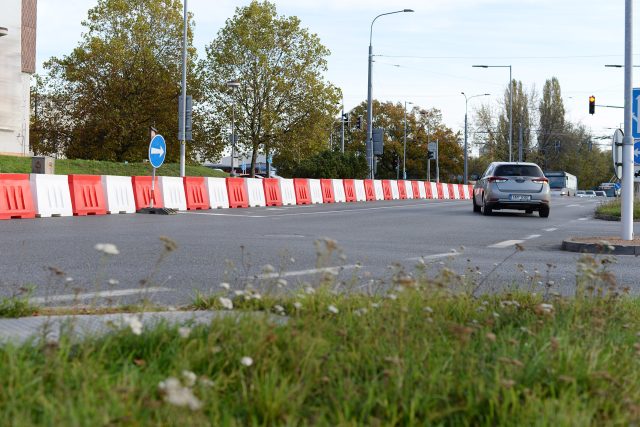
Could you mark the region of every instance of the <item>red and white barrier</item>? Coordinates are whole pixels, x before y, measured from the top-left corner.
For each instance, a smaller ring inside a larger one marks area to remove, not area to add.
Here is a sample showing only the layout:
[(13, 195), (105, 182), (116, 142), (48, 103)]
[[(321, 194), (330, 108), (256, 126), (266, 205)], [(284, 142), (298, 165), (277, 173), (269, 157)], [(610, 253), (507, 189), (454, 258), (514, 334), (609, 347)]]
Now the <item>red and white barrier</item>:
[(162, 192), (163, 204), (165, 208), (174, 209), (184, 211), (188, 210), (187, 209), (186, 197), (184, 189), (183, 179), (179, 177), (171, 177), (161, 176), (159, 179), (159, 185)]
[(122, 176), (102, 175), (101, 178), (106, 200), (107, 208), (107, 212), (112, 214), (136, 213), (135, 202), (131, 178), (127, 176)]
[(378, 201), (383, 200), (384, 200), (384, 192), (383, 188), (382, 181), (378, 180), (374, 180), (375, 199)]
[(293, 179), (289, 179), (281, 178), (280, 181), (280, 185), (282, 196), (282, 205), (296, 205), (296, 198), (294, 184)]
[(413, 189), (412, 182), (407, 180), (404, 180), (400, 182), (404, 185), (406, 195), (406, 199), (414, 199)]
[(460, 200), (461, 198), (459, 190), (459, 186), (455, 184), (451, 186), (450, 185), (450, 189), (452, 186), (453, 190), (453, 198), (457, 200)]
[(321, 184), (319, 179), (309, 179), (309, 184), (311, 196), (311, 204), (323, 204), (323, 196), (322, 191)]
[(266, 207), (266, 202), (263, 184), (262, 179), (258, 178), (245, 178), (247, 188), (248, 200), (249, 207)]
[(344, 188), (343, 181), (342, 179), (332, 179), (332, 183), (334, 195), (334, 199), (336, 203), (345, 203), (346, 201), (346, 197)]
[(419, 198), (422, 199), (426, 199), (427, 197), (426, 190), (423, 182), (418, 182), (418, 186)]
[(438, 199), (442, 198), (442, 195), (440, 193), (438, 184), (434, 182), (430, 182), (432, 198), (434, 199)]
[(41, 217), (64, 216), (72, 216), (73, 213), (67, 175), (57, 175), (31, 174), (30, 179), (31, 189), (36, 216)]
[(398, 185), (398, 181), (394, 180), (389, 180), (391, 188), (391, 190), (392, 200), (396, 200), (400, 199), (400, 197)]
[(449, 186), (446, 184), (441, 184), (442, 192), (442, 198), (445, 199), (450, 199), (451, 197), (450, 193), (449, 192)]
[(206, 180), (207, 190), (208, 192), (210, 205), (212, 209), (225, 208), (229, 208), (229, 201), (225, 178), (209, 177)]
[(356, 197), (356, 201), (360, 202), (361, 201), (366, 201), (366, 194), (364, 182), (363, 180), (356, 180), (358, 179), (354, 180), (354, 181)]

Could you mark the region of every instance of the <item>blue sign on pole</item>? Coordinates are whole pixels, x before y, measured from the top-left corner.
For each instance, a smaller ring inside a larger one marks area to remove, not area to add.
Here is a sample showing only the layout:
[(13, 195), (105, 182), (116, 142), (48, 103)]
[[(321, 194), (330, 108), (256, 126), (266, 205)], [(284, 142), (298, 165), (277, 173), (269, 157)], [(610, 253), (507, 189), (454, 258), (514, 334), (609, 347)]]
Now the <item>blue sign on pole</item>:
[(638, 118), (640, 110), (640, 88), (633, 88), (632, 97), (632, 135), (634, 139), (634, 162), (637, 166), (640, 164), (640, 124)]
[(149, 147), (149, 160), (151, 164), (155, 168), (159, 168), (163, 164), (166, 154), (166, 144), (164, 138), (160, 135), (156, 135), (151, 141)]

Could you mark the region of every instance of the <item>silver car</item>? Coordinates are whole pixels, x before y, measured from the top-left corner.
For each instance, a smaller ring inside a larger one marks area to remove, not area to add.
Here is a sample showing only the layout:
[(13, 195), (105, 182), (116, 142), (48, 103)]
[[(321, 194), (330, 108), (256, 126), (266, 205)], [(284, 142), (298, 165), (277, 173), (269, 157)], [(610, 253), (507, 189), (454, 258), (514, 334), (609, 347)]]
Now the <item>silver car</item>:
[(539, 166), (535, 163), (513, 162), (492, 162), (482, 176), (474, 186), (472, 199), (474, 212), (481, 212), (485, 215), (491, 215), (493, 210), (508, 209), (524, 210), (528, 214), (538, 210), (540, 217), (547, 218), (550, 212), (550, 188), (548, 182)]

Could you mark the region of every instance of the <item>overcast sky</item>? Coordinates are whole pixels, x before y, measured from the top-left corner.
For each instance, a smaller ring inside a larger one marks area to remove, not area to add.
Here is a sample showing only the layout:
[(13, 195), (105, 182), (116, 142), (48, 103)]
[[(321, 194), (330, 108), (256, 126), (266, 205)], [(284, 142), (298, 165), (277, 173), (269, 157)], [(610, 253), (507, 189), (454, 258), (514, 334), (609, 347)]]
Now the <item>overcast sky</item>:
[[(275, 0), (279, 14), (299, 16), (304, 27), (319, 35), (321, 42), (331, 50), (327, 79), (343, 90), (347, 111), (367, 98), (367, 54), (371, 21), (377, 14), (407, 8), (415, 9), (415, 13), (404, 13), (381, 17), (373, 27), (373, 48), (375, 59), (373, 74), (373, 96), (380, 101), (411, 102), (426, 108), (436, 107), (442, 110), (445, 123), (455, 130), (463, 130), (465, 103), (462, 90), (469, 96), (482, 93), (492, 93), (489, 97), (472, 99), (469, 103), (469, 115), (484, 101), (495, 106), (508, 84), (509, 68), (473, 69), (472, 64), (512, 65), (513, 78), (522, 81), (528, 90), (535, 87), (539, 94), (546, 79), (555, 76), (559, 79), (569, 119), (589, 126), (595, 135), (607, 135), (614, 132), (605, 128), (619, 126), (623, 119), (622, 109), (597, 108), (594, 116), (588, 115), (588, 95), (595, 95), (598, 104), (623, 106), (623, 70), (613, 68), (604, 68), (604, 64), (622, 64), (624, 59), (624, 0)], [(50, 57), (68, 54), (79, 41), (83, 28), (80, 23), (98, 0), (38, 0), (38, 66)], [(249, 0), (188, 0), (188, 8), (194, 15), (196, 24), (195, 41), (199, 56), (204, 56), (204, 48), (239, 6), (247, 5)], [(634, 34), (635, 52), (640, 48), (638, 31)], [(640, 66), (640, 57), (635, 54), (634, 59)]]

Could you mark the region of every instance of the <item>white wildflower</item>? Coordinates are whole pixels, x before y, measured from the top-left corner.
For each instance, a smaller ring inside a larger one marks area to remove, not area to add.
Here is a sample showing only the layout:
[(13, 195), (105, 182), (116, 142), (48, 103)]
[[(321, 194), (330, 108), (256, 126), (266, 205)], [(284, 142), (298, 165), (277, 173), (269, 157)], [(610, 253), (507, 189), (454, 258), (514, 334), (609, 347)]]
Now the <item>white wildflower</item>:
[(304, 291), (306, 292), (304, 293), (311, 295), (315, 293), (315, 289), (313, 287), (309, 286), (307, 286)]
[(252, 294), (252, 298), (256, 300), (261, 300), (262, 298), (261, 294), (256, 292)]
[(334, 314), (340, 313), (339, 312), (338, 308), (333, 305), (329, 305), (328, 307), (328, 311)]
[(181, 327), (178, 329), (178, 333), (182, 338), (186, 338), (185, 339), (189, 337), (191, 332), (191, 328), (189, 327)]
[(137, 335), (141, 335), (143, 326), (143, 324), (139, 318), (140, 317), (136, 316), (125, 315), (123, 318), (123, 323), (130, 328), (133, 334)]
[(245, 291), (241, 290), (234, 290), (234, 294), (237, 296), (241, 296), (245, 294)]
[(392, 300), (397, 300), (398, 296), (392, 293), (390, 294), (388, 294), (387, 297)]
[(263, 273), (271, 273), (275, 272), (275, 268), (270, 264), (265, 264), (262, 269)]
[(212, 387), (216, 384), (213, 381), (208, 378), (203, 376), (198, 378), (198, 382), (202, 385), (206, 387)]
[(246, 356), (241, 358), (241, 364), (248, 367), (253, 365), (253, 359), (250, 357)]
[(290, 260), (291, 263), (295, 263), (295, 258), (293, 257), (291, 257)]
[(277, 286), (279, 287), (283, 287), (287, 286), (288, 283), (287, 280), (281, 278), (277, 280)]
[(230, 290), (230, 284), (225, 282), (223, 282), (219, 284), (219, 287), (222, 288), (226, 290)]
[(74, 281), (73, 277), (68, 277), (64, 280), (67, 282), (72, 282)]
[(197, 377), (193, 372), (187, 370), (183, 370), (182, 372), (182, 376), (184, 380), (184, 384), (188, 387), (192, 387), (195, 385)]
[(233, 308), (233, 303), (230, 298), (220, 297), (218, 299), (220, 303), (225, 309), (232, 310)]
[(501, 316), (496, 312), (494, 311), (492, 314), (494, 318), (498, 318)]
[(554, 310), (554, 308), (552, 304), (544, 303), (542, 303), (538, 306), (541, 312), (549, 314), (552, 313)]
[(164, 401), (173, 405), (183, 407), (188, 407), (194, 411), (200, 409), (202, 405), (199, 399), (197, 399), (190, 388), (183, 386), (177, 378), (169, 377), (164, 381), (160, 382), (158, 387), (164, 395)]
[(433, 313), (433, 309), (431, 307), (427, 306), (422, 310), (429, 313)]
[(102, 252), (107, 255), (118, 255), (119, 251), (115, 244), (107, 243), (99, 243), (94, 246), (95, 251), (96, 250)]
[(108, 282), (109, 285), (118, 285), (120, 283), (119, 280), (115, 279), (109, 279)]
[(276, 313), (280, 314), (284, 314), (285, 310), (281, 305), (275, 305), (273, 308)]
[(378, 303), (371, 303), (370, 307), (371, 306), (373, 308), (377, 308), (381, 305)]
[(555, 285), (555, 281), (551, 280), (550, 280), (546, 283), (550, 286), (551, 286)]
[(302, 309), (303, 305), (299, 302), (297, 301), (293, 303), (293, 307), (294, 306), (296, 310), (298, 310)]
[(367, 313), (369, 311), (365, 308), (359, 308), (354, 311), (354, 314), (358, 316), (361, 316)]

